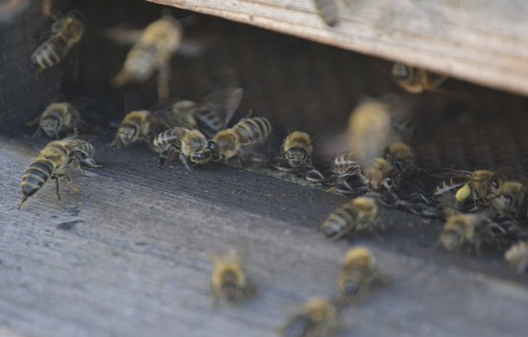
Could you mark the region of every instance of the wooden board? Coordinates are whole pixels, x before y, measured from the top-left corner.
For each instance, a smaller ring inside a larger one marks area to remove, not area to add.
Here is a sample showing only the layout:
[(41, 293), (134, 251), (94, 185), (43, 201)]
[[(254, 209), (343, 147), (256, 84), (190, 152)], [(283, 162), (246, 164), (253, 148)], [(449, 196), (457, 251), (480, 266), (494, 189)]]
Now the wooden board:
[(158, 3), (216, 16), (356, 51), (385, 59), (401, 62), (447, 74), (453, 77), (528, 96), (528, 22), (525, 18), (528, 14), (528, 2), (508, 0), (498, 2), (493, 0), (475, 1), (432, 0), (428, 1), (393, 0), (374, 1), (364, 0), (336, 0), (341, 21), (334, 27), (327, 27), (318, 16), (311, 0), (191, 0), (148, 0)]
[[(219, 336), (270, 336), (296, 306), (312, 296), (333, 296), (340, 262), (349, 245), (345, 242), (331, 243), (322, 237), (318, 228), (329, 212), (345, 200), (317, 189), (300, 186), (265, 176), (239, 171), (220, 165), (200, 168), (188, 173), (177, 161), (162, 171), (157, 169), (155, 156), (140, 146), (114, 151), (104, 146), (111, 138), (102, 136), (97, 140), (98, 160), (105, 168), (92, 171), (89, 177), (73, 177), (84, 194), (78, 195), (63, 189), (63, 205), (57, 202), (53, 184), (47, 185), (18, 210), (20, 178), (43, 142), (24, 139), (0, 139), (0, 192), (3, 196), (0, 205), (0, 335), (5, 336)], [(403, 213), (385, 210), (384, 219), (392, 230), (377, 239), (366, 238), (356, 241), (372, 248), (386, 274), (392, 278), (392, 285), (373, 290), (342, 314), (343, 336), (520, 336), (528, 327), (524, 317), (528, 299), (528, 276), (515, 274), (503, 265), (499, 254), (482, 258), (431, 251), (441, 224), (428, 221)], [(247, 270), (258, 286), (259, 296), (243, 306), (213, 305), (209, 292), (210, 263), (207, 252), (226, 249), (231, 245), (249, 250)]]

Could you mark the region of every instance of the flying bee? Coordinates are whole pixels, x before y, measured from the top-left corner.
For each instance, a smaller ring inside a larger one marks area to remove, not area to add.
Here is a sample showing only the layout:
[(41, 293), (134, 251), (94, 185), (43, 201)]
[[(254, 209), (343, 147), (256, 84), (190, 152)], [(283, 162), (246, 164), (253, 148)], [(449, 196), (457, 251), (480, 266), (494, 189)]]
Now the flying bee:
[(338, 8), (336, 0), (313, 0), (316, 8), (319, 15), (328, 26), (334, 26), (338, 23), (339, 19)]
[(304, 168), (308, 169), (312, 168), (311, 156), (313, 148), (311, 142), (310, 136), (304, 132), (295, 131), (289, 134), (285, 139), (282, 145), (279, 156), (277, 168), (280, 170), (289, 172), (298, 171)]
[(222, 299), (231, 302), (237, 302), (246, 299), (255, 294), (256, 288), (249, 278), (247, 277), (246, 272), (243, 266), (243, 262), (235, 249), (231, 249), (226, 255), (222, 256), (213, 255), (211, 257), (213, 264), (213, 271), (211, 281), (211, 290), (214, 297), (218, 299)]
[(447, 80), (447, 76), (433, 73), (419, 68), (410, 67), (403, 64), (395, 63), (392, 68), (392, 75), (397, 84), (406, 91), (413, 94), (419, 94), (425, 91), (439, 91), (438, 87)]
[(179, 158), (188, 170), (191, 170), (189, 162), (200, 165), (203, 165), (214, 159), (213, 154), (209, 147), (209, 142), (203, 133), (196, 129), (191, 129), (184, 127), (175, 127), (162, 132), (155, 137), (153, 141), (153, 146), (160, 155), (158, 164), (160, 168), (165, 165), (167, 159), (170, 159), (175, 153), (179, 153)]
[(327, 299), (319, 298), (313, 298), (300, 307), (295, 314), (292, 315), (283, 326), (279, 328), (279, 335), (283, 337), (322, 337), (326, 336), (337, 327), (339, 311), (336, 305)]
[(475, 209), (489, 206), (499, 186), (499, 181), (497, 175), (494, 171), (484, 170), (476, 170), (472, 172), (462, 171), (455, 171), (451, 179), (445, 181), (435, 189), (434, 196), (440, 196), (446, 193), (454, 192), (457, 205), (459, 208), (468, 200), (473, 200)]
[(38, 134), (42, 131), (49, 137), (59, 139), (59, 135), (64, 134), (79, 133), (79, 128), (85, 123), (81, 120), (79, 111), (76, 107), (69, 103), (65, 102), (61, 102), (59, 103), (51, 103), (46, 109), (37, 119), (27, 124), (31, 126), (38, 124), (38, 128), (36, 134)]
[(143, 82), (149, 78), (155, 71), (158, 71), (158, 94), (160, 101), (169, 97), (170, 64), (169, 63), (171, 58), (178, 48), (182, 39), (183, 31), (181, 23), (169, 15), (167, 15), (162, 18), (152, 23), (146, 27), (140, 39), (133, 46), (127, 56), (122, 69), (112, 82), (113, 86), (119, 87), (129, 82)]
[(373, 100), (368, 100), (359, 104), (350, 115), (348, 129), (348, 150), (354, 154), (363, 167), (371, 164), (374, 159), (381, 156), (384, 148), (389, 142), (391, 134), (391, 124), (390, 109), (389, 105), (381, 101)]
[(528, 266), (528, 241), (520, 241), (513, 245), (506, 251), (504, 256), (506, 261), (510, 264), (510, 266), (514, 267), (518, 273), (523, 273)]
[(447, 251), (451, 252), (465, 246), (471, 248), (478, 254), (480, 254), (480, 247), (486, 244), (488, 245), (494, 243), (495, 235), (493, 231), (494, 229), (501, 230), (501, 227), (481, 215), (473, 214), (456, 214), (448, 217), (439, 238), (439, 242)]
[(232, 158), (240, 154), (243, 149), (259, 144), (265, 141), (272, 132), (272, 127), (269, 121), (263, 117), (253, 117), (251, 118), (244, 118), (237, 123), (232, 127), (218, 132), (210, 143), (210, 148), (213, 152), (214, 156), (218, 158), (218, 160), (224, 160)]
[(358, 247), (350, 249), (347, 253), (341, 272), (338, 279), (338, 289), (345, 300), (362, 293), (369, 285), (373, 280), (382, 278), (378, 265), (374, 256), (370, 250), (364, 247)]
[(501, 215), (510, 216), (514, 218), (518, 218), (522, 213), (525, 206), (525, 194), (526, 192), (523, 184), (519, 182), (513, 181), (504, 181), (500, 183), (500, 184), (493, 198), (492, 203), (495, 210)]
[(399, 142), (397, 143), (393, 143), (386, 146), (383, 158), (389, 162), (394, 167), (399, 171), (401, 175), (408, 175), (415, 170), (415, 158), (414, 154), (412, 150), (408, 145), (404, 143)]
[(52, 27), (52, 36), (37, 48), (32, 55), (31, 59), (34, 64), (38, 65), (40, 72), (57, 64), (67, 56), (72, 48), (81, 41), (84, 31), (84, 26), (74, 13), (69, 13), (63, 18), (56, 21)]
[(357, 197), (351, 201), (344, 204), (331, 213), (322, 226), (322, 231), (326, 237), (334, 241), (338, 240), (342, 237), (347, 236), (351, 238), (354, 234), (364, 232), (369, 232), (373, 233), (382, 227), (379, 220), (379, 207), (374, 199), (369, 197)]
[(22, 178), (21, 186), (23, 197), (18, 207), (19, 208), (24, 204), (26, 200), (42, 188), (49, 179), (54, 179), (56, 182), (56, 193), (59, 200), (61, 200), (59, 192), (59, 179), (64, 178), (71, 189), (76, 192), (81, 192), (73, 183), (70, 176), (71, 172), (76, 169), (80, 169), (81, 165), (85, 165), (91, 167), (99, 167), (93, 159), (95, 151), (91, 145), (85, 141), (74, 137), (68, 137), (64, 139), (53, 141), (47, 144), (34, 161), (25, 172)]

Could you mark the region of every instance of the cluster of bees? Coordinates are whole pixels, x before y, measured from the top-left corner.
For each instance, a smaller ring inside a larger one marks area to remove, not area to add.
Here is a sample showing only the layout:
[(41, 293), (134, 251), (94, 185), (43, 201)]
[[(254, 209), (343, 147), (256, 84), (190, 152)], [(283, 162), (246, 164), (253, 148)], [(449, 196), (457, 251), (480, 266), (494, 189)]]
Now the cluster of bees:
[[(331, 298), (312, 298), (296, 310), (278, 330), (279, 336), (290, 337), (309, 337), (326, 336), (335, 331), (339, 328), (340, 315), (352, 299), (358, 299), (367, 289), (370, 285), (376, 282), (388, 283), (388, 278), (382, 274), (375, 257), (369, 249), (364, 247), (356, 247), (350, 249), (346, 254), (337, 279), (337, 290), (338, 296)], [(227, 301), (231, 303), (245, 301), (254, 297), (257, 290), (256, 285), (247, 275), (241, 259), (236, 250), (232, 249), (224, 256), (211, 256), (214, 267), (211, 280), (211, 291), (216, 299)]]
[[(285, 138), (277, 155), (271, 160), (262, 159), (255, 149), (267, 141), (273, 129), (268, 118), (248, 115), (235, 123), (231, 121), (244, 94), (241, 88), (221, 88), (199, 102), (184, 100), (167, 103), (169, 95), (170, 59), (178, 48), (182, 37), (182, 26), (175, 18), (165, 15), (145, 28), (140, 39), (128, 53), (122, 69), (111, 83), (117, 88), (131, 82), (143, 82), (157, 72), (159, 100), (166, 103), (160, 109), (133, 111), (127, 114), (119, 125), (111, 146), (117, 149), (141, 141), (159, 155), (158, 167), (177, 157), (189, 171), (197, 166), (221, 163), (243, 166), (255, 164), (297, 175), (332, 192), (351, 197), (350, 201), (337, 208), (320, 227), (328, 239), (354, 238), (363, 233), (377, 234), (386, 229), (379, 211), (382, 205), (401, 209), (425, 216), (446, 219), (445, 224), (439, 235), (438, 244), (450, 252), (467, 247), (479, 254), (482, 248), (500, 246), (527, 237), (525, 230), (519, 223), (526, 215), (526, 186), (520, 182), (511, 179), (503, 171), (477, 170), (472, 172), (450, 171), (440, 179), (417, 167), (409, 136), (409, 119), (396, 113), (389, 99), (367, 99), (359, 104), (350, 115), (345, 145), (326, 168), (316, 168), (312, 162), (313, 148), (310, 136), (306, 132), (294, 131)], [(78, 135), (84, 124), (78, 109), (67, 101), (51, 104), (32, 124), (39, 125), (36, 134), (56, 138), (45, 146), (23, 175), (21, 185), (23, 197), (19, 207), (51, 179), (55, 181), (59, 200), (59, 180), (64, 178), (71, 190), (78, 191), (71, 178), (73, 173), (84, 173), (83, 169), (100, 167), (94, 160), (95, 151), (90, 142), (93, 138)], [(374, 280), (383, 278), (372, 254), (367, 248), (353, 248), (347, 255), (337, 285), (342, 300), (315, 299), (308, 302), (279, 330), (284, 337), (324, 336), (336, 324), (338, 314), (348, 299), (362, 292)], [(255, 294), (255, 287), (246, 275), (241, 260), (235, 250), (226, 255), (212, 257), (214, 268), (211, 283), (213, 296), (235, 302)], [(73, 12), (53, 24), (51, 37), (38, 47), (32, 56), (33, 63), (42, 71), (59, 63), (81, 39), (84, 31), (83, 25)], [(391, 71), (396, 83), (409, 92), (437, 91), (447, 77), (396, 63)], [(528, 267), (528, 241), (518, 241), (505, 254), (505, 259), (521, 273)], [(331, 12), (328, 2), (316, 1), (322, 12)]]

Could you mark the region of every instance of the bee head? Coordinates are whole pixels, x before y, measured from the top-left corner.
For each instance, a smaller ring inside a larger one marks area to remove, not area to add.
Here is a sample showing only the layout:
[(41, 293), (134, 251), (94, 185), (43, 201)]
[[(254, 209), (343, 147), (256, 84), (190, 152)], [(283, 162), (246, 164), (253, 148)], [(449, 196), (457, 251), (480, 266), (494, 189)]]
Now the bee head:
[(455, 230), (444, 230), (441, 235), (440, 238), (440, 242), (441, 244), (447, 251), (452, 252), (459, 247), (462, 242), (462, 236), (460, 232)]
[(52, 117), (50, 118), (46, 118), (41, 120), (40, 122), (40, 126), (41, 128), (45, 133), (48, 137), (54, 137), (58, 139), (59, 138), (58, 134), (58, 130), (60, 125), (60, 122), (58, 118)]
[(494, 197), (493, 202), (494, 208), (501, 212), (505, 212), (510, 210), (512, 206), (513, 202), (513, 199), (511, 195), (507, 194), (501, 194)]
[(124, 124), (119, 127), (119, 128), (117, 132), (117, 137), (119, 137), (121, 141), (121, 143), (125, 146), (127, 146), (136, 141), (138, 136), (137, 135), (138, 131), (137, 127), (133, 125)]
[(306, 150), (298, 147), (297, 147), (289, 149), (285, 154), (285, 158), (287, 159), (289, 165), (295, 168), (302, 166), (306, 161), (308, 155)]
[(205, 164), (212, 160), (213, 158), (213, 154), (209, 149), (205, 149), (203, 150), (191, 153), (191, 158), (190, 158), (193, 163), (200, 164)]
[(208, 151), (209, 149), (211, 153), (211, 160), (216, 162), (220, 160), (220, 156), (218, 152), (218, 148), (216, 143), (213, 141), (209, 141), (207, 147)]

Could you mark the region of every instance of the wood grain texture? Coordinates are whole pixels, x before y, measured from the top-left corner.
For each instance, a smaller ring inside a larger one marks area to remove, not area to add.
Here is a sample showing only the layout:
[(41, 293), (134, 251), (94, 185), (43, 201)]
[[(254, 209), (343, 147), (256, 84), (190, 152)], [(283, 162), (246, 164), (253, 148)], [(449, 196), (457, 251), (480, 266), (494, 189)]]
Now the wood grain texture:
[(148, 0), (153, 2), (217, 16), (308, 39), (356, 51), (378, 57), (421, 67), (479, 84), (528, 96), (528, 23), (525, 19), (528, 13), (528, 3), (512, 0), (498, 2), (493, 0), (477, 1), (434, 0), (428, 1), (396, 0), (371, 1), (367, 0), (338, 0), (340, 22), (334, 27), (326, 26), (317, 14), (312, 0), (191, 0)]
[[(53, 184), (47, 185), (18, 210), (20, 177), (36, 153), (26, 141), (0, 139), (0, 192), (3, 196), (0, 205), (0, 332), (6, 331), (7, 336), (226, 336), (270, 336), (296, 306), (311, 296), (333, 296), (339, 264), (348, 247), (346, 242), (330, 243), (319, 232), (319, 225), (343, 199), (312, 188), (303, 187), (265, 176), (239, 171), (223, 166), (212, 166), (188, 172), (177, 162), (161, 171), (155, 167), (155, 156), (139, 145), (115, 152), (105, 147), (106, 137), (100, 137), (95, 145), (99, 152), (96, 159), (105, 167), (91, 172), (90, 177), (74, 177), (75, 182), (84, 192), (80, 196), (64, 189), (62, 205), (57, 202)], [(392, 285), (374, 290), (343, 313), (341, 336), (517, 336), (528, 328), (524, 315), (528, 299), (528, 276), (516, 275), (502, 264), (500, 256), (492, 255), (481, 258), (430, 252), (441, 224), (423, 221), (415, 216), (386, 210), (383, 216), (392, 229), (379, 240), (365, 238), (358, 241), (372, 248), (386, 274), (392, 278)], [(242, 306), (214, 305), (209, 293), (210, 264), (207, 252), (225, 249), (231, 245), (248, 249), (248, 272), (259, 288), (258, 298)]]

